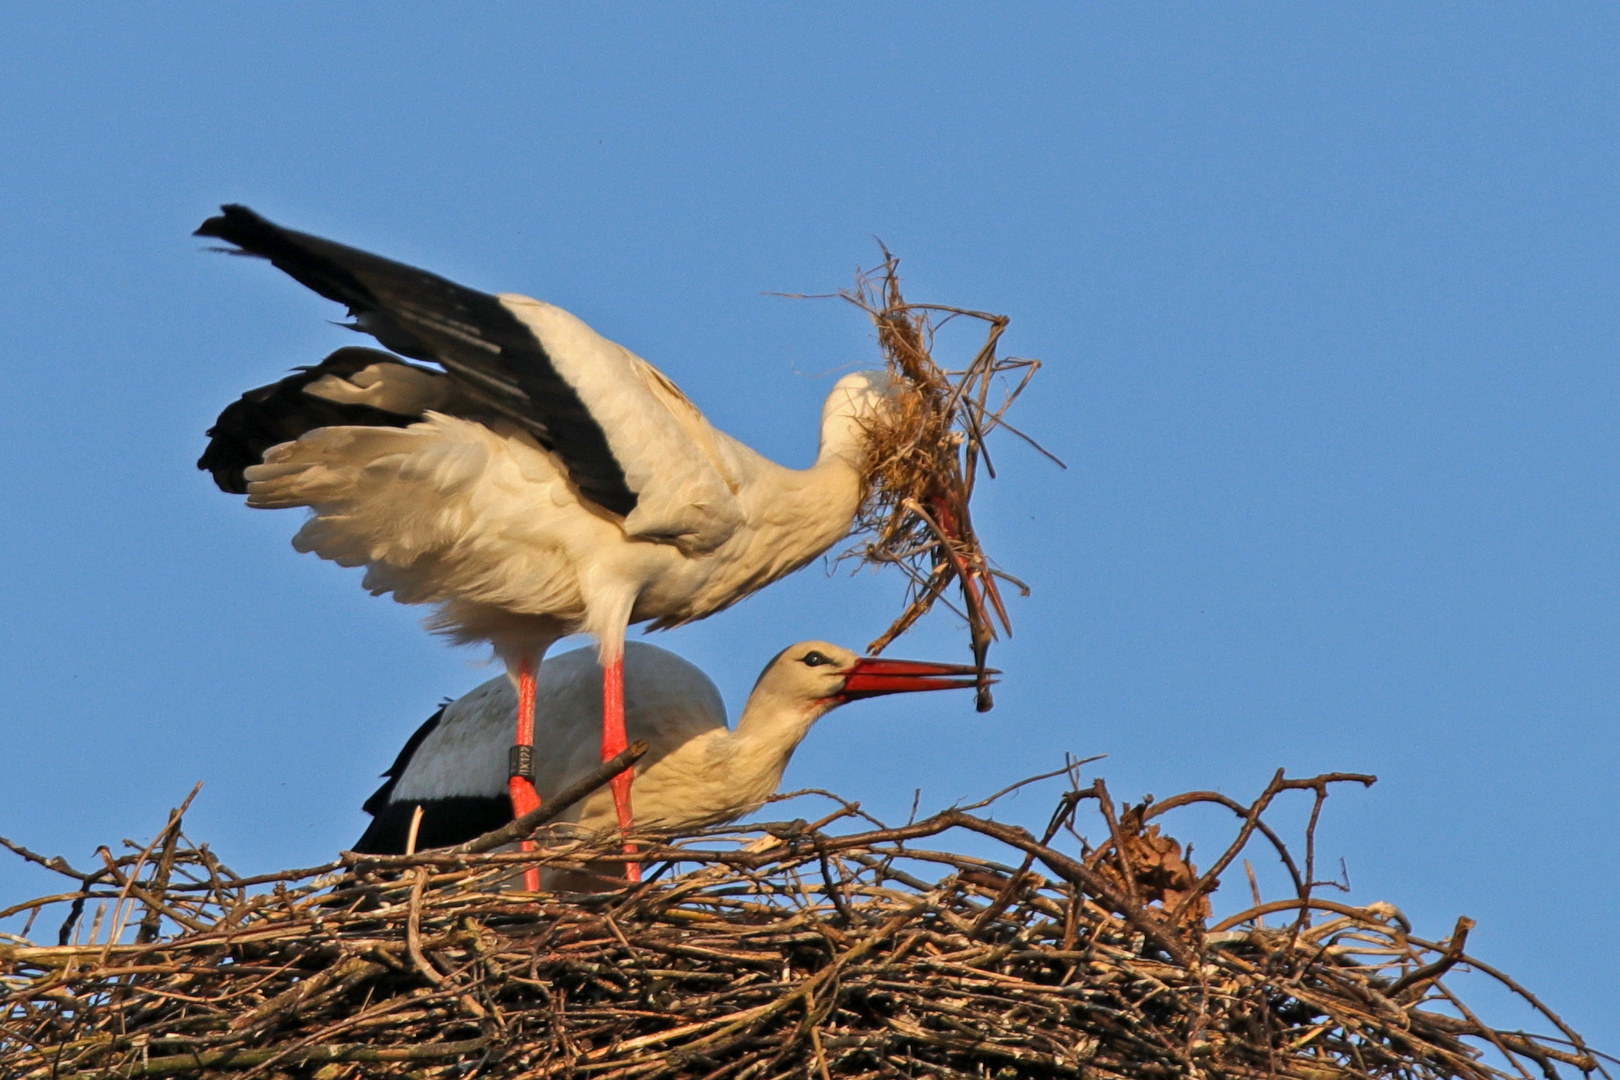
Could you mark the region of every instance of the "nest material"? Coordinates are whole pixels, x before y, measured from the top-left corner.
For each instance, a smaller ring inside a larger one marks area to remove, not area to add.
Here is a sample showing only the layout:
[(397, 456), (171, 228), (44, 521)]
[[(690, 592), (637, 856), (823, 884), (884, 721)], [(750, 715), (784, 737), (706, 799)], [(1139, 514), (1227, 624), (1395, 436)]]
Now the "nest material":
[[(593, 895), (521, 894), (500, 889), (526, 863), (585, 872), (595, 859), (620, 860), (618, 840), (545, 844), (535, 853), (346, 856), (323, 867), (243, 878), (182, 837), (178, 810), (153, 843), (86, 872), (6, 842), (8, 847), (75, 880), (71, 891), (11, 907), (5, 917), (70, 905), (58, 945), (0, 944), (0, 1074), (9, 1079), (119, 1077), (580, 1077), (715, 1080), (1080, 1077), (1500, 1078), (1604, 1073), (1596, 1054), (1527, 991), (1465, 953), (1466, 919), (1446, 942), (1420, 939), (1388, 904), (1356, 908), (1319, 897), (1309, 829), (1302, 866), (1264, 819), (1283, 792), (1313, 792), (1312, 828), (1332, 783), (1373, 779), (1339, 774), (1288, 781), (1280, 773), (1252, 805), (1201, 792), (1117, 811), (1101, 781), (1066, 791), (1040, 837), (961, 807), (903, 825), (840, 834), (829, 829), (865, 814), (843, 802), (822, 819), (642, 840), (649, 881)], [(1295, 894), (1210, 923), (1209, 895), (1250, 841), (1267, 842), (1295, 883)], [(1467, 1008), (1447, 980), (1467, 967), (1497, 978), (1536, 1007), (1560, 1038), (1494, 1030)], [(1202, 802), (1230, 808), (1241, 822), (1231, 846), (1202, 874), (1155, 822), (1167, 811)], [(947, 850), (938, 838), (969, 833), (1002, 846), (1005, 862)], [(1096, 845), (1079, 837), (1076, 814), (1095, 811)]]
[[(897, 259), (884, 248), (884, 262), (877, 270), (859, 274), (856, 289), (839, 294), (872, 317), (886, 366), (901, 389), (891, 410), (874, 420), (868, 430), (867, 489), (854, 527), (861, 540), (839, 558), (857, 558), (872, 565), (897, 565), (909, 576), (905, 611), (868, 648), (876, 655), (940, 601), (966, 619), (979, 676), (978, 709), (986, 712), (992, 704), (986, 654), (998, 631), (1011, 634), (1010, 620), (996, 581), (999, 577), (1028, 595), (1027, 586), (998, 569), (985, 553), (974, 532), (968, 510), (979, 464), (996, 476), (984, 439), (999, 426), (1018, 436), (1057, 464), (1063, 464), (1005, 421), (1005, 414), (1041, 365), (1035, 360), (997, 356), (997, 345), (1010, 320), (1005, 316), (941, 305), (908, 303), (901, 294)], [(978, 320), (986, 325), (986, 340), (963, 370), (947, 370), (932, 358), (937, 329), (954, 319)], [(943, 597), (953, 580), (960, 586), (961, 608)], [(1004, 385), (999, 402), (990, 400), (997, 383)]]

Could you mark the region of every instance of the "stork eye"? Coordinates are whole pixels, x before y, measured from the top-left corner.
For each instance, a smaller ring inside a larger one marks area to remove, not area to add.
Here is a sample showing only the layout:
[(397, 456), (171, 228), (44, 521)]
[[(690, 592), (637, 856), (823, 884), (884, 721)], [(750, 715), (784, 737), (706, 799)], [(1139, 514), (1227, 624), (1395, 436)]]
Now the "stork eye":
[(813, 667), (834, 664), (835, 661), (818, 651), (812, 650), (801, 658), (801, 662), (808, 666)]

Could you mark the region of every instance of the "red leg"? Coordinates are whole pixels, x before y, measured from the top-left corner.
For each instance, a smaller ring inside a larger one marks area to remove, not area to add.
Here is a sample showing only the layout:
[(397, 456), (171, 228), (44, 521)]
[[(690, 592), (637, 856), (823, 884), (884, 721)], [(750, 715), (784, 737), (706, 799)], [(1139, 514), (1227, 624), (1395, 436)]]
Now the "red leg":
[[(609, 761), (628, 746), (624, 714), (623, 661), (622, 654), (604, 668), (602, 761)], [(633, 822), (631, 799), (632, 769), (627, 769), (609, 781), (620, 829), (629, 829)], [(626, 866), (626, 877), (633, 882), (640, 880), (640, 863), (628, 862)], [(626, 844), (625, 853), (634, 853), (634, 845)]]
[[(522, 756), (532, 759), (534, 710), (535, 702), (535, 679), (532, 664), (527, 658), (520, 663), (518, 682), (518, 703), (514, 747), (530, 749), (530, 754)], [(520, 817), (542, 805), (529, 775), (510, 775), (509, 780), (509, 791), (515, 818)], [(538, 867), (531, 867), (524, 872), (525, 889), (536, 893), (540, 887)], [(521, 845), (523, 851), (534, 850), (535, 846), (532, 840), (524, 840)]]

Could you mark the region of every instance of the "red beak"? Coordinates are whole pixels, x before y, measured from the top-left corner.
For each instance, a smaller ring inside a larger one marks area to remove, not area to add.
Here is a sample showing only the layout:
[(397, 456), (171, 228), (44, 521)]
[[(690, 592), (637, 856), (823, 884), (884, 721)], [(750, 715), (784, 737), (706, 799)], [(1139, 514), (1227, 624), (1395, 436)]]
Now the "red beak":
[(901, 660), (873, 657), (864, 657), (857, 660), (846, 676), (844, 690), (839, 696), (846, 701), (895, 693), (976, 687), (979, 672), (974, 666)]

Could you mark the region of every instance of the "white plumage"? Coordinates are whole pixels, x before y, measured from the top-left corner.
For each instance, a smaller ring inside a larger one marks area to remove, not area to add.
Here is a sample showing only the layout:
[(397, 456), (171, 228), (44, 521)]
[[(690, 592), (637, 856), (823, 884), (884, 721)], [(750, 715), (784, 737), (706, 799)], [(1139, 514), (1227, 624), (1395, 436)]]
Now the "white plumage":
[[(700, 502), (688, 505), (684, 532), (661, 538), (628, 532), (629, 519), (618, 519), (581, 497), (556, 455), (506, 421), (465, 418), (423, 409), (425, 419), (406, 427), (324, 426), (266, 451), (263, 463), (245, 469), (249, 504), (261, 508), (309, 507), (313, 514), (293, 540), (296, 547), (347, 566), (366, 567), (365, 588), (406, 603), (438, 605), (433, 624), (463, 641), (490, 640), (507, 662), (541, 654), (558, 637), (583, 630), (597, 636), (610, 660), (631, 621), (670, 626), (711, 614), (818, 556), (846, 533), (860, 497), (860, 420), (882, 404), (871, 378), (857, 373), (838, 383), (824, 411), (821, 454), (808, 470), (784, 469), (709, 425), (693, 411), (686, 457), (724, 460), (730, 480), (721, 514), (703, 521)], [(379, 362), (359, 373), (384, 386), (404, 364)], [(702, 485), (677, 481), (652, 487), (666, 503)], [(312, 393), (327, 396), (334, 375)], [(672, 514), (659, 519), (673, 528)]]
[[(849, 701), (881, 694), (975, 686), (974, 668), (955, 665), (861, 657), (834, 644), (809, 640), (786, 648), (765, 666), (733, 728), (728, 728), (722, 697), (704, 671), (672, 653), (638, 641), (625, 645), (625, 717), (629, 739), (648, 741), (650, 751), (635, 765), (637, 823), (673, 829), (728, 822), (760, 807), (777, 789), (794, 751), (820, 716)], [(448, 705), (416, 735), (389, 772), (389, 780), (366, 806), (377, 819), (355, 849), (377, 854), (401, 851), (406, 822), (421, 805), (424, 847), (464, 842), (507, 816), (506, 755), (515, 700), (511, 681), (496, 677)], [(580, 648), (548, 661), (538, 675), (535, 711), (535, 787), (546, 800), (597, 767), (601, 717), (600, 668), (594, 650)], [(612, 797), (600, 790), (565, 812), (558, 820), (570, 828), (595, 833), (616, 825)]]
[[(489, 641), (518, 688), (516, 745), (528, 744), (524, 707), (540, 660), (555, 640), (581, 630), (595, 636), (604, 670), (601, 755), (605, 761), (625, 746), (620, 657), (629, 623), (672, 626), (714, 613), (812, 560), (847, 533), (862, 496), (867, 429), (893, 394), (887, 374), (855, 374), (838, 381), (823, 408), (820, 452), (807, 470), (784, 469), (713, 427), (673, 384), (653, 367), (556, 306), (513, 294), (488, 295), (358, 250), (278, 227), (243, 207), (228, 206), (197, 231), (269, 260), (305, 285), (348, 306), (356, 324), (398, 354), (439, 365), (436, 371), (375, 350), (341, 349), (317, 367), (249, 393), (223, 413), (200, 465), (256, 508), (308, 507), (312, 515), (293, 541), (299, 549), (366, 571), (365, 587), (407, 603), (435, 605), (430, 625), (462, 641)], [(535, 799), (515, 763), (510, 790), (520, 813)], [(613, 785), (621, 824), (630, 823), (628, 775)]]

